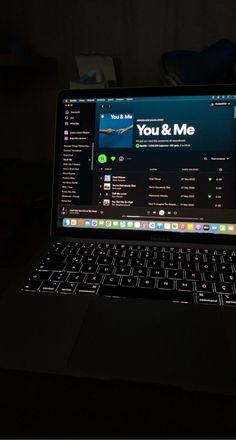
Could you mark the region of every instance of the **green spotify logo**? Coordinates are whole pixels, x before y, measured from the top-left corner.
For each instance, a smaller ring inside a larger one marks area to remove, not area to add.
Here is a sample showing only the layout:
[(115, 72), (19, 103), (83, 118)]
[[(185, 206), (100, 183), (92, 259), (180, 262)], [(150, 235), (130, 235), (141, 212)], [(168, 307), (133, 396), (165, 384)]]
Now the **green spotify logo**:
[(102, 164), (106, 163), (107, 161), (107, 156), (104, 154), (100, 154), (98, 157), (98, 162)]

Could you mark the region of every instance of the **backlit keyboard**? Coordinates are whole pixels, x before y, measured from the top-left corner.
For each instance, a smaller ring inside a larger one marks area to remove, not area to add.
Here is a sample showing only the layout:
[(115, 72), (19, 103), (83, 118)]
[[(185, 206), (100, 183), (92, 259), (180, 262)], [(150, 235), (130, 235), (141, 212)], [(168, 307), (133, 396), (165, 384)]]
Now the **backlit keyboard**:
[(38, 266), (23, 287), (21, 292), (29, 292), (74, 295), (97, 295), (122, 298), (135, 298), (172, 301), (170, 302), (205, 304), (232, 306), (236, 305), (236, 251), (221, 249), (203, 249), (119, 244), (60, 242), (53, 244)]

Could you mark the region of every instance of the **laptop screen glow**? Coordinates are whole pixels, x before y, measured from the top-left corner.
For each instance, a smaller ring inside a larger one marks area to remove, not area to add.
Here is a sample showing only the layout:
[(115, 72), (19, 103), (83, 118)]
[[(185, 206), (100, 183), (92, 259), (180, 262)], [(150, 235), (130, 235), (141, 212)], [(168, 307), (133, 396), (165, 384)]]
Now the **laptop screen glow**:
[(236, 234), (236, 187), (235, 183), (236, 157), (236, 96), (232, 95), (205, 96), (142, 97), (91, 99), (63, 99), (59, 172), (57, 224), (66, 228), (124, 229), (142, 231), (146, 230), (173, 232)]

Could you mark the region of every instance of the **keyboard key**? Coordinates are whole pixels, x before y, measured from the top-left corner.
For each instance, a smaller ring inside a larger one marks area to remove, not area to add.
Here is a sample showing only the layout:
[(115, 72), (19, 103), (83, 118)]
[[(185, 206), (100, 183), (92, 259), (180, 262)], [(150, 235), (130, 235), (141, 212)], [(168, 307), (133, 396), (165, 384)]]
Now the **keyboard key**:
[(52, 272), (50, 271), (35, 271), (30, 277), (31, 280), (35, 280), (44, 281), (48, 280), (52, 274)]
[(147, 268), (142, 268), (144, 267), (138, 268), (140, 267), (135, 267), (133, 270), (133, 275), (135, 276), (146, 277), (147, 275)]
[(224, 263), (229, 264), (235, 264), (236, 262), (236, 256), (223, 256), (222, 258)]
[(139, 287), (144, 288), (154, 288), (155, 286), (155, 279), (153, 278), (140, 278), (139, 285)]
[(215, 253), (223, 256), (228, 255), (230, 256), (235, 255), (235, 251), (231, 250), (221, 249), (217, 249), (215, 252)]
[(109, 256), (112, 257), (122, 257), (124, 252), (123, 250), (111, 249), (109, 252)]
[(34, 292), (38, 291), (39, 288), (42, 282), (40, 281), (32, 280), (34, 281), (29, 281), (25, 283), (25, 284), (22, 288), (21, 290), (27, 292)]
[(59, 288), (58, 286), (57, 292), (64, 294), (72, 294), (74, 292), (76, 285), (75, 283), (65, 282), (61, 283), (60, 282)]
[(104, 278), (103, 284), (106, 285), (110, 285), (115, 286), (119, 284), (120, 277), (115, 275), (106, 275)]
[(187, 257), (187, 254), (179, 253), (180, 254), (174, 253), (173, 254), (173, 260), (176, 261), (186, 261)]
[(55, 271), (62, 271), (65, 267), (65, 263), (61, 262), (43, 262), (39, 265), (38, 270)]
[(236, 306), (236, 295), (223, 295), (222, 298), (223, 305), (230, 306)]
[(99, 248), (104, 249), (111, 249), (115, 246), (111, 243), (100, 243), (99, 246)]
[(66, 281), (78, 283), (83, 283), (83, 282), (85, 278), (85, 274), (79, 273), (70, 273), (68, 277), (68, 280)]
[(145, 266), (145, 262), (146, 260), (139, 259), (133, 258), (131, 260), (131, 266), (134, 267), (143, 267)]
[(98, 267), (97, 273), (104, 274), (112, 274), (114, 269), (114, 267), (112, 266), (102, 265)]
[(155, 288), (149, 288), (149, 287), (130, 289), (119, 286), (115, 286), (111, 289), (107, 286), (102, 286), (99, 292), (100, 295), (105, 296), (113, 297), (145, 299), (158, 300), (186, 303), (194, 303), (193, 293), (189, 292), (178, 292), (174, 290), (163, 290)]
[(218, 264), (220, 263), (216, 264), (217, 271), (220, 272), (228, 272), (228, 273), (232, 272), (232, 266), (229, 264), (222, 264), (224, 263), (220, 264)]
[(46, 281), (42, 283), (40, 287), (40, 292), (51, 293), (55, 292), (57, 288), (59, 285), (59, 283), (57, 282), (50, 281)]
[(167, 251), (167, 252), (180, 254), (181, 253), (181, 249), (179, 248), (171, 247), (169, 248), (165, 248), (163, 249)]
[(125, 277), (125, 276), (121, 278), (121, 285), (127, 287), (136, 287), (137, 283), (137, 278), (135, 277)]
[(44, 257), (43, 262), (64, 262), (66, 258), (67, 257), (63, 254), (49, 254)]
[(193, 291), (193, 283), (190, 281), (184, 281), (186, 280), (182, 281), (178, 280), (177, 283), (177, 290), (184, 291)]
[(66, 243), (62, 242), (64, 243), (60, 242), (57, 242), (53, 243), (51, 247), (53, 248), (58, 247), (65, 247)]
[(81, 273), (95, 273), (97, 269), (97, 266), (95, 265), (83, 264), (81, 268)]
[(150, 269), (150, 277), (159, 278), (165, 278), (166, 274), (165, 276), (166, 273), (165, 269)]
[(96, 256), (101, 256), (105, 257), (108, 256), (108, 249), (102, 249), (104, 250), (97, 248), (99, 249), (95, 249), (93, 255)]
[(98, 243), (84, 242), (83, 245), (84, 248), (89, 248), (91, 249), (96, 248), (98, 247)]
[(111, 265), (113, 262), (113, 257), (100, 257), (102, 256), (98, 257), (97, 264), (102, 265), (100, 264)]
[(197, 293), (197, 302), (200, 304), (213, 304), (218, 305), (220, 304), (219, 300), (219, 296), (217, 294), (211, 293), (205, 292), (207, 293)]
[(115, 273), (118, 275), (128, 275), (126, 276), (130, 275), (131, 269), (131, 267), (125, 266), (117, 266), (116, 269)]
[(215, 288), (217, 293), (226, 294), (233, 294), (233, 285), (229, 283), (215, 283)]
[(216, 271), (214, 269), (214, 264), (212, 263), (199, 263), (199, 269), (202, 271), (207, 271), (212, 272)]
[[(66, 259), (66, 262), (69, 263), (73, 263), (77, 264), (81, 261), (82, 257), (80, 255), (68, 255)], [(84, 258), (86, 257), (83, 257), (83, 259)]]
[(138, 258), (140, 252), (138, 251), (128, 250), (126, 251), (125, 251), (123, 256), (126, 258)]
[(179, 263), (180, 269), (185, 270), (195, 271), (197, 270), (197, 266), (195, 262), (186, 262), (188, 261), (184, 262), (184, 261)]
[(148, 259), (147, 262), (147, 267), (152, 268), (161, 268), (162, 266), (162, 261), (160, 260), (154, 260)]
[(221, 263), (221, 256), (219, 255), (206, 255), (206, 261), (209, 263)]
[(77, 252), (77, 248), (75, 247), (67, 247), (63, 250), (63, 254), (66, 255), (76, 254)]
[(183, 275), (184, 275), (183, 271), (179, 270), (177, 270), (169, 269), (167, 272), (167, 278), (170, 279), (183, 279)]
[(93, 255), (94, 249), (92, 248), (82, 248), (84, 247), (80, 248), (77, 252), (77, 255), (85, 256), (89, 256)]
[(82, 263), (85, 264), (95, 264), (97, 262), (98, 258), (97, 256), (82, 256), (84, 257), (80, 257)]
[(81, 264), (75, 264), (69, 263), (71, 264), (67, 264), (65, 268), (65, 271), (68, 272), (79, 272), (81, 267)]
[(191, 254), (189, 255), (190, 261), (197, 262), (204, 262), (204, 255), (200, 254)]
[(125, 244), (118, 244), (113, 247), (116, 249), (122, 249), (123, 250), (128, 249), (129, 245)]
[(163, 264), (165, 269), (178, 269), (178, 262), (176, 261), (172, 261), (168, 260), (170, 261), (164, 261), (164, 263)]
[(140, 258), (145, 259), (151, 258), (150, 259), (154, 257), (154, 252), (152, 251), (140, 251)]
[(217, 272), (204, 272), (205, 281), (210, 281), (214, 282), (215, 280), (215, 282), (220, 281), (220, 274)]
[(60, 242), (60, 246), (59, 247), (59, 242), (58, 245), (52, 245), (48, 252), (51, 253), (55, 254), (59, 254), (62, 253), (65, 248), (65, 245), (61, 243)]
[(129, 262), (129, 259), (127, 258), (122, 257), (120, 258), (121, 257), (116, 257), (114, 260), (114, 265), (117, 266), (127, 266)]
[[(165, 251), (165, 248), (161, 246), (150, 246), (150, 250), (156, 251), (157, 252), (161, 252)], [(147, 248), (149, 248), (148, 245)]]
[(76, 242), (70, 242), (66, 244), (68, 245), (66, 246), (71, 247), (76, 247), (76, 248), (80, 247), (80, 244)]
[(87, 284), (82, 283), (78, 284), (75, 290), (75, 293), (78, 294), (93, 294), (93, 295), (97, 293), (98, 289), (99, 286), (96, 284)]
[(197, 249), (193, 248), (182, 248), (182, 253), (193, 254), (195, 254), (197, 251)]
[(223, 281), (226, 283), (232, 283), (236, 282), (236, 274), (234, 273), (223, 273)]
[(86, 279), (86, 283), (91, 284), (98, 284), (100, 283), (102, 279), (102, 275), (97, 274), (91, 275), (93, 274), (89, 274)]
[(213, 292), (213, 284), (210, 282), (206, 282), (202, 281), (204, 282), (196, 282), (196, 291), (199, 292), (209, 292), (209, 293)]
[(186, 271), (186, 279), (192, 281), (202, 280), (201, 279), (201, 272), (197, 271)]
[(146, 245), (131, 245), (131, 249), (134, 250), (146, 250)]
[(215, 253), (215, 250), (213, 249), (200, 249), (197, 251), (201, 254), (204, 254), (209, 255), (207, 254), (211, 255)]
[(218, 305), (220, 304), (220, 300), (218, 295), (215, 293), (207, 293), (209, 292), (203, 293), (203, 292), (201, 293), (197, 293), (197, 303), (200, 304), (214, 304)]
[(65, 281), (67, 279), (68, 275), (68, 273), (64, 272), (54, 272), (50, 278), (50, 281)]
[(173, 280), (165, 279), (158, 279), (158, 289), (166, 289), (171, 290), (169, 289), (174, 289), (174, 284)]
[[(171, 291), (168, 291), (168, 296), (170, 301), (180, 303), (185, 303), (185, 304), (189, 303), (194, 303), (194, 299), (193, 292), (181, 291), (175, 291), (173, 290), (171, 294)], [(163, 292), (163, 297), (159, 299), (164, 299), (164, 294)]]
[(157, 259), (162, 260), (170, 260), (171, 256), (170, 252), (157, 252)]

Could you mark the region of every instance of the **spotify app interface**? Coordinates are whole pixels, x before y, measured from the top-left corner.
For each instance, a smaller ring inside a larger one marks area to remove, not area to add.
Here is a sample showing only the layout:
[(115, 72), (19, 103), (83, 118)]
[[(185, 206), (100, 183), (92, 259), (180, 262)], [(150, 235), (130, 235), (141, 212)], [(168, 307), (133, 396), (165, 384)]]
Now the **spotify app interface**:
[(83, 99), (63, 99), (61, 132), (60, 136), (61, 142), (59, 170), (58, 226), (77, 227), (151, 229), (182, 231), (235, 233), (236, 215), (236, 184), (235, 180), (236, 162), (236, 99), (235, 95), (221, 96), (197, 96)]

